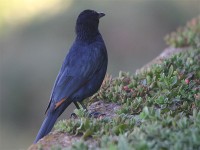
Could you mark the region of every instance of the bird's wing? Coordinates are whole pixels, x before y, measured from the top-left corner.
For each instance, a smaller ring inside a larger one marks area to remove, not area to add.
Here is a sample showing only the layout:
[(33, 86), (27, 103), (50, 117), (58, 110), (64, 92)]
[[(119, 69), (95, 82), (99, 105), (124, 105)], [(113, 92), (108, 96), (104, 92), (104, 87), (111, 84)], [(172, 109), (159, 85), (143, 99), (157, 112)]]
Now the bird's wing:
[[(91, 47), (88, 49), (84, 48), (75, 50), (74, 51), (75, 47), (72, 47), (73, 50), (71, 50), (65, 59), (57, 78), (55, 82), (51, 97), (51, 99), (50, 103), (54, 103), (56, 109), (58, 107), (74, 93), (83, 86), (88, 83), (95, 73), (97, 71), (101, 68), (103, 63), (105, 60), (105, 54), (103, 54), (105, 51), (105, 47), (99, 46), (101, 47), (96, 46), (98, 47)], [(49, 108), (50, 104), (49, 105), (47, 109)]]

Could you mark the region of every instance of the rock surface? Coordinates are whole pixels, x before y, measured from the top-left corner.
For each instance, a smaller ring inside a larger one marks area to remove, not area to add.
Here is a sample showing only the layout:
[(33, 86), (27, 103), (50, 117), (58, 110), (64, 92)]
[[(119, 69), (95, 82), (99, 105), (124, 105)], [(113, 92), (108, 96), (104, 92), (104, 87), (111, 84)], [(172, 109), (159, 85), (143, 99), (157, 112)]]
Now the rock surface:
[[(75, 142), (80, 140), (81, 138), (81, 136), (79, 135), (71, 135), (67, 133), (58, 132), (54, 131), (55, 132), (51, 132), (51, 133), (40, 140), (39, 140), (37, 144), (34, 144), (29, 147), (28, 150), (39, 150), (42, 146), (42, 150), (51, 150), (53, 146), (54, 147), (56, 148), (57, 145), (64, 147), (69, 147)], [(120, 106), (115, 103), (105, 103), (102, 99), (91, 104), (88, 108), (89, 112), (98, 112), (106, 114), (106, 117), (113, 117), (116, 115), (115, 111), (119, 109)], [(94, 147), (96, 141), (90, 138), (91, 139), (86, 140), (89, 142), (92, 142)]]

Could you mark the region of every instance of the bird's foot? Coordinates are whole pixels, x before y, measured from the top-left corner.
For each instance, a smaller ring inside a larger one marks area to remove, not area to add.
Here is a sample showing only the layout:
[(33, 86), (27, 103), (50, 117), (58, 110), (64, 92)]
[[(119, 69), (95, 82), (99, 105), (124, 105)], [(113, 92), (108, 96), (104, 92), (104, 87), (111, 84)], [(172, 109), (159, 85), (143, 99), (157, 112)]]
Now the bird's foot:
[(75, 119), (79, 118), (78, 117), (75, 113), (72, 113), (70, 116), (70, 118)]
[(98, 118), (96, 119), (101, 119), (106, 116), (106, 114), (98, 112), (91, 112), (89, 115), (89, 117)]
[[(101, 119), (106, 116), (106, 114), (98, 112), (91, 112), (89, 115), (90, 119), (92, 117), (97, 119)], [(76, 119), (79, 117), (74, 113), (73, 112), (70, 116), (70, 118)]]

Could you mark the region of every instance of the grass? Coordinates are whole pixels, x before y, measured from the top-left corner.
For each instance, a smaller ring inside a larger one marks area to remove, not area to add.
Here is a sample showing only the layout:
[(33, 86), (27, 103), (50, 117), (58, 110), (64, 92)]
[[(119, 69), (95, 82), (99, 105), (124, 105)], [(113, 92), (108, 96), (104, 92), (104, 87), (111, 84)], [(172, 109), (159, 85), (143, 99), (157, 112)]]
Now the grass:
[[(79, 135), (83, 138), (81, 141), (74, 143), (70, 149), (76, 150), (87, 149), (94, 149), (98, 148), (104, 150), (116, 150), (120, 149), (129, 150), (153, 150), (174, 150), (180, 149), (187, 150), (200, 149), (200, 66), (200, 49), (198, 41), (200, 31), (199, 30), (200, 25), (198, 17), (195, 22), (193, 19), (188, 25), (175, 33), (170, 34), (166, 38), (168, 44), (177, 47), (183, 47), (187, 46), (188, 50), (175, 55), (168, 59), (164, 60), (162, 64), (156, 64), (144, 72), (137, 75), (130, 75), (129, 73), (121, 72), (119, 73), (119, 77), (112, 79), (114, 78), (107, 77), (101, 89), (92, 99), (102, 99), (109, 103), (110, 102), (114, 102), (120, 104), (121, 108), (117, 111), (117, 115), (113, 118), (109, 118), (105, 117), (100, 119), (90, 118), (88, 114), (83, 110), (76, 110), (76, 114), (80, 117), (77, 119), (63, 120), (56, 124), (55, 129), (58, 131), (66, 132), (73, 135)], [(92, 142), (90, 146), (85, 142), (90, 140), (92, 138), (98, 142), (91, 148)]]

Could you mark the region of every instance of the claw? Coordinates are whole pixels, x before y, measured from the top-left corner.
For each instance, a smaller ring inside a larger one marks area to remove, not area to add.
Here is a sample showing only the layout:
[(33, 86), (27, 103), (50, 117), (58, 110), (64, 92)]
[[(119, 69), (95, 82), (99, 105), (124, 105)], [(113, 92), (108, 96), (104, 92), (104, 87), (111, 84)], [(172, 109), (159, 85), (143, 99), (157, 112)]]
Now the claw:
[(101, 119), (107, 115), (99, 112), (93, 112), (89, 114), (89, 117), (93, 117), (99, 119)]
[(79, 117), (74, 113), (73, 112), (70, 116), (70, 118), (77, 119)]

